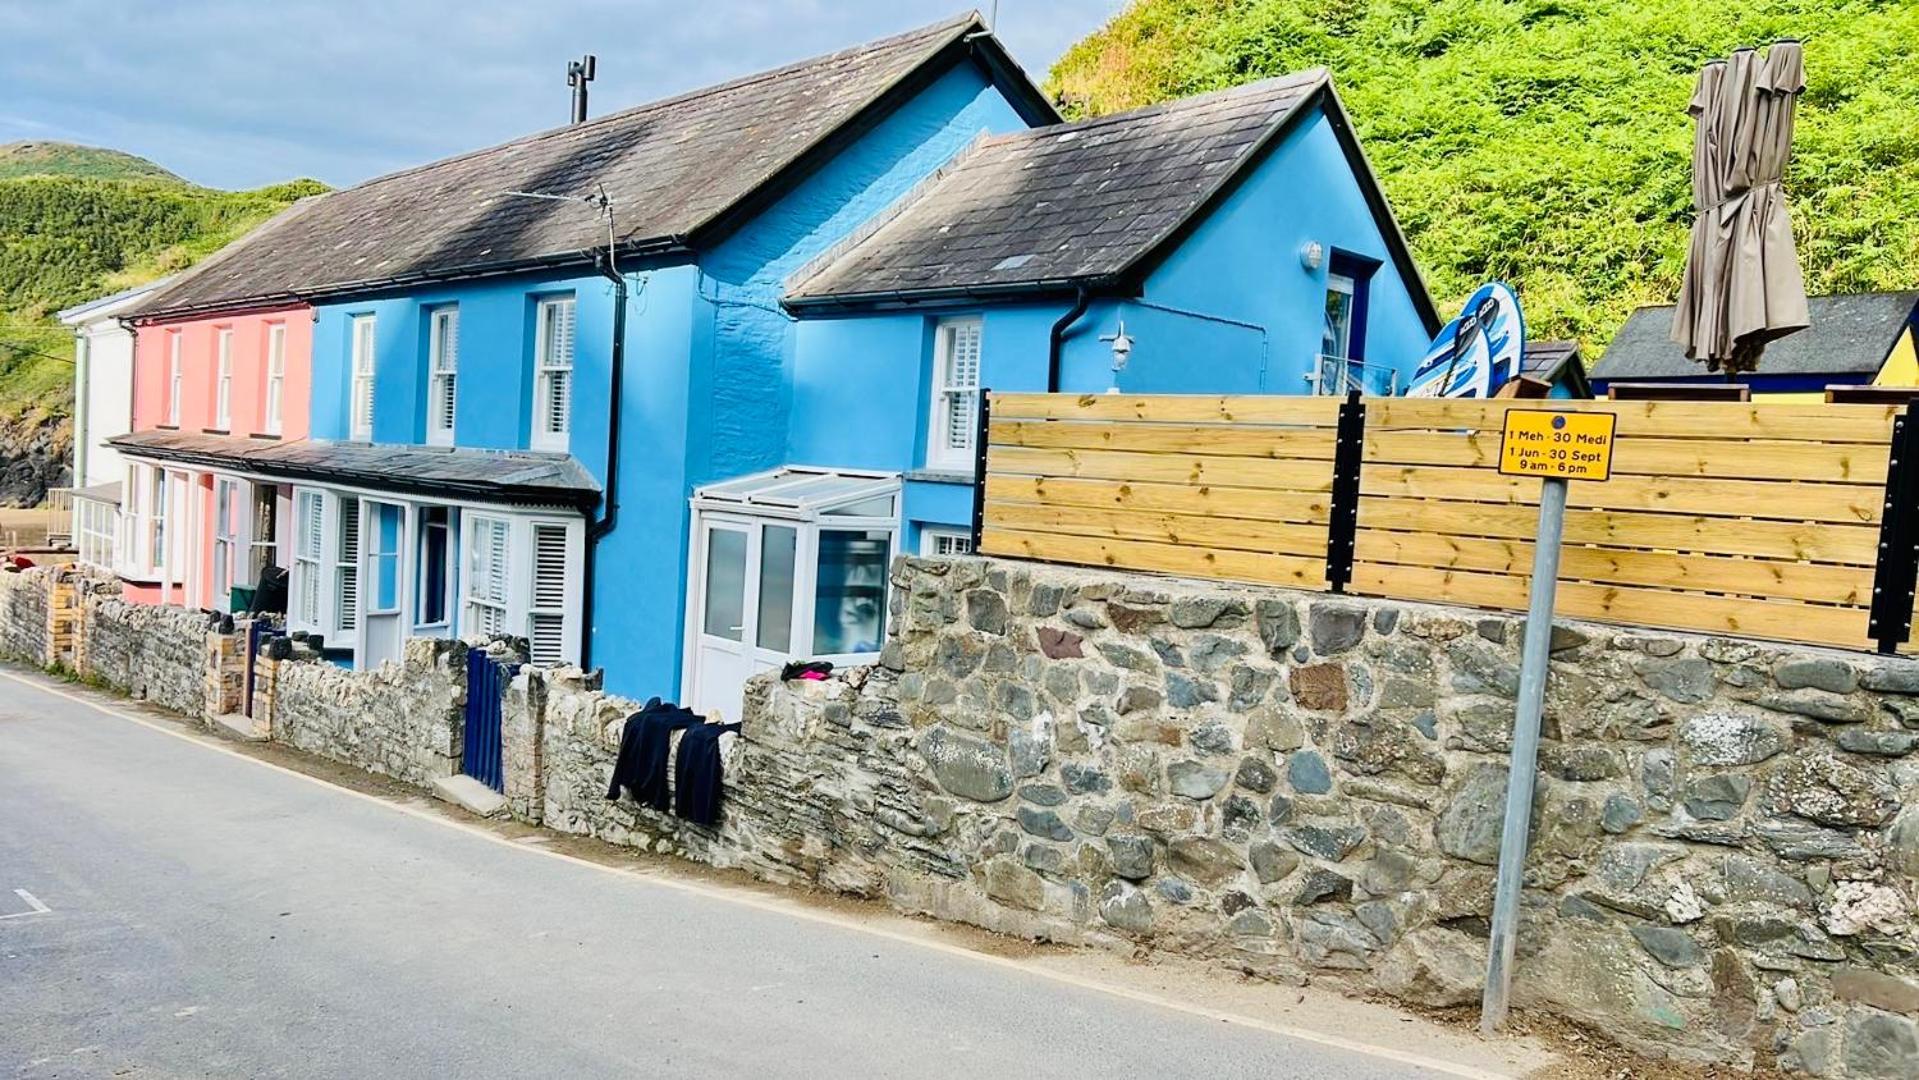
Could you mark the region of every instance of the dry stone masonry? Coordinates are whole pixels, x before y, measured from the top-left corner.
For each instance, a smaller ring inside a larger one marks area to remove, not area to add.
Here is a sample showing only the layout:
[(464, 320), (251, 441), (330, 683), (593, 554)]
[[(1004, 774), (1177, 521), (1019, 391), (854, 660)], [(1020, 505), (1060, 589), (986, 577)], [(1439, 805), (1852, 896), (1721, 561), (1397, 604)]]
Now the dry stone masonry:
[[(698, 827), (604, 794), (625, 719), (635, 708), (577, 670), (524, 668), (504, 697), (503, 747), (509, 811), (546, 827), (889, 902), (902, 909), (1036, 938), (1206, 957), (1267, 979), (1322, 982), (1432, 1006), (1472, 1006), (1480, 994), (1517, 689), (1519, 620), (1449, 609), (989, 560), (899, 560), (890, 631), (877, 664), (819, 683), (750, 682), (742, 738), (726, 750), (727, 804), (720, 827)], [(1575, 1019), (1647, 1052), (1855, 1080), (1919, 1076), (1919, 662), (1579, 624), (1554, 626), (1552, 670), (1516, 970), (1517, 1002)], [(415, 640), (398, 666), (351, 674), (301, 654), (260, 663), (253, 700), (276, 739), (418, 785), (458, 769), (466, 645)], [(84, 675), (196, 716), (229, 650), (200, 614), (129, 605), (87, 586), (74, 648)], [(39, 573), (0, 576), (0, 648), (46, 664), (48, 607)]]
[(437, 639), (410, 639), (404, 643), (401, 661), (369, 672), (353, 672), (320, 660), (264, 660), (262, 676), (272, 687), (271, 736), (293, 747), (420, 787), (459, 772), (464, 722), (467, 646), (462, 642)]

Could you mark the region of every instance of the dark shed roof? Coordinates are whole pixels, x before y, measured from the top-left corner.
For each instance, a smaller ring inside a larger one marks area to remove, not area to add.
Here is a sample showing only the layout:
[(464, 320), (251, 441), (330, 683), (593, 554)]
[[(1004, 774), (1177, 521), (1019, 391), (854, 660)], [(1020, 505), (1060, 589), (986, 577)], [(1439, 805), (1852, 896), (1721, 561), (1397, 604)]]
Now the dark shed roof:
[(1440, 325), (1408, 251), (1323, 68), (1123, 113), (985, 139), (952, 163), (870, 232), (802, 270), (790, 281), (786, 304), (793, 308), (1124, 285), (1137, 281), (1247, 175), (1296, 120), (1323, 104), (1404, 278), (1433, 330)]
[[(1919, 290), (1832, 295), (1809, 298), (1810, 327), (1768, 344), (1761, 356), (1755, 375), (1870, 375), (1878, 372), (1919, 305)], [(1641, 307), (1630, 315), (1591, 373), (1593, 379), (1611, 381), (1704, 377), (1709, 374), (1701, 364), (1686, 359), (1682, 347), (1670, 340), (1673, 306)]]
[(515, 271), (553, 264), (583, 264), (606, 243), (603, 218), (577, 203), (509, 197), (511, 191), (587, 196), (603, 185), (614, 207), (624, 249), (674, 250), (726, 227), (809, 172), (913, 91), (968, 55), (979, 58), (1031, 123), (1057, 121), (1057, 115), (972, 12), (901, 35), (392, 174), (303, 202), (153, 295), (136, 310), (139, 317), (329, 297), (433, 279)]
[(277, 479), (304, 480), (442, 497), (464, 497), (515, 504), (589, 508), (599, 502), (600, 486), (580, 463), (570, 456), (530, 452), (306, 440), (282, 442), (163, 430), (145, 430), (111, 438), (108, 443), (135, 457), (244, 472)]
[(1578, 342), (1570, 340), (1527, 341), (1522, 358), (1522, 374), (1546, 383), (1556, 383), (1563, 378), (1576, 398), (1589, 398), (1593, 396), (1583, 363)]

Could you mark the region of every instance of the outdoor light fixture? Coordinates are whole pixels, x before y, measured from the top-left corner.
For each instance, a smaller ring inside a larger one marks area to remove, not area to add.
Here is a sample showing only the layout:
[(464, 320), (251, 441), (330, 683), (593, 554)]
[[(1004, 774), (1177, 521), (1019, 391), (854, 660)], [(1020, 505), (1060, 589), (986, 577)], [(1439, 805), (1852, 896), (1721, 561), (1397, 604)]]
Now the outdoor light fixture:
[(1124, 369), (1134, 344), (1132, 337), (1126, 333), (1123, 318), (1119, 320), (1117, 331), (1113, 334), (1101, 336), (1100, 340), (1110, 342), (1113, 355), (1112, 369), (1116, 374)]
[(1307, 272), (1316, 272), (1322, 264), (1324, 256), (1324, 248), (1318, 241), (1308, 241), (1302, 247), (1299, 254), (1301, 265)]

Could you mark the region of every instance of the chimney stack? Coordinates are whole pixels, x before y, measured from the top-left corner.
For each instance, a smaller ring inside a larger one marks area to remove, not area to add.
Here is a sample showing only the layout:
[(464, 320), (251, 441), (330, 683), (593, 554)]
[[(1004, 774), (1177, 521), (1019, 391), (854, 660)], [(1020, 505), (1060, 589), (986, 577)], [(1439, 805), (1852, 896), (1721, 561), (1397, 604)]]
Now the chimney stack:
[(567, 81), (573, 91), (572, 100), (572, 124), (583, 123), (587, 118), (588, 90), (587, 84), (595, 78), (596, 70), (596, 56), (588, 53), (580, 60), (568, 62)]

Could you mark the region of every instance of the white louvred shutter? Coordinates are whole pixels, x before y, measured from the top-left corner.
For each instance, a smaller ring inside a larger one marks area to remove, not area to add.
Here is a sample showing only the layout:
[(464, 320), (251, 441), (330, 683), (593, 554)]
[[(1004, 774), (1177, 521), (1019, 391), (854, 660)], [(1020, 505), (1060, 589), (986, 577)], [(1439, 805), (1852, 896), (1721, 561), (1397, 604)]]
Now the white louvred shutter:
[(339, 628), (344, 631), (356, 628), (358, 609), (358, 567), (360, 540), (359, 504), (354, 501), (342, 500), (341, 507), (338, 595)]
[(529, 637), (531, 657), (535, 663), (545, 665), (557, 664), (565, 658), (565, 626), (567, 602), (568, 560), (567, 527), (560, 524), (536, 523), (533, 527), (533, 586), (529, 617)]
[(459, 313), (457, 309), (446, 309), (435, 314), (438, 342), (434, 362), (435, 391), (433, 403), (435, 429), (442, 431), (452, 431), (454, 424), (456, 403), (459, 342)]
[(547, 325), (547, 341), (545, 398), (542, 403), (544, 432), (559, 436), (570, 432), (571, 382), (575, 356), (576, 318), (576, 302), (570, 299), (549, 302)]
[(962, 320), (947, 325), (946, 370), (943, 374), (946, 413), (944, 420), (946, 449), (953, 451), (971, 450), (974, 436), (976, 400), (979, 377), (981, 341), (981, 324), (974, 320)]
[(507, 522), (486, 518), (470, 518), (467, 617), (470, 631), (489, 635), (503, 632), (507, 626), (505, 616), (508, 588), (509, 531)]

